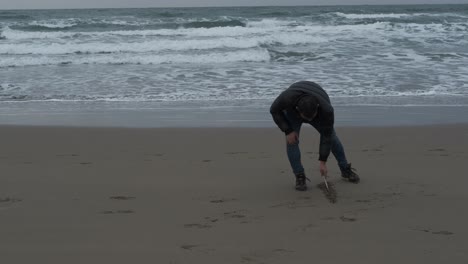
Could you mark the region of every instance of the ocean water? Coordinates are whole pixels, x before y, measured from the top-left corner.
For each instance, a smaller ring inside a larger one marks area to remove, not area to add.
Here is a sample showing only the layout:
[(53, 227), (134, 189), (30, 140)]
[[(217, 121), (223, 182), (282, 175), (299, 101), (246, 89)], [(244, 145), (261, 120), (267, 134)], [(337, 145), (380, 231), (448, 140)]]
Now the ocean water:
[(233, 124), (271, 124), (268, 111), (271, 103), (277, 95), (295, 81), (308, 80), (321, 84), (329, 93), (338, 112), (351, 124), (354, 119), (367, 124), (380, 124), (382, 120), (402, 120), (406, 123), (437, 123), (447, 121), (468, 123), (468, 5), (406, 5), (400, 6), (269, 7), (187, 8), (56, 10), (0, 10), (0, 124), (133, 125), (141, 126)]

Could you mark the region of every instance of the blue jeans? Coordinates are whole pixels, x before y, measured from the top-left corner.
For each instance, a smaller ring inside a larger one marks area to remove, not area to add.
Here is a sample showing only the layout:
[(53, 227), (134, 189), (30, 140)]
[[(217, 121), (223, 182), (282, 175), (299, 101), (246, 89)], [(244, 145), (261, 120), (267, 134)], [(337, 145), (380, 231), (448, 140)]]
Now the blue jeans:
[[(287, 147), (287, 155), (293, 171), (295, 175), (305, 172), (301, 162), (301, 155), (299, 145), (299, 140), (294, 144), (290, 144), (286, 143)], [(336, 134), (335, 130), (333, 129), (331, 140), (331, 151), (338, 163), (338, 165), (343, 172), (348, 166), (348, 164), (344, 150), (341, 142)], [(290, 114), (284, 113), (292, 129), (299, 134), (303, 121), (301, 117), (295, 114)], [(308, 124), (312, 125), (321, 135), (323, 130), (318, 121), (313, 120), (313, 121)]]

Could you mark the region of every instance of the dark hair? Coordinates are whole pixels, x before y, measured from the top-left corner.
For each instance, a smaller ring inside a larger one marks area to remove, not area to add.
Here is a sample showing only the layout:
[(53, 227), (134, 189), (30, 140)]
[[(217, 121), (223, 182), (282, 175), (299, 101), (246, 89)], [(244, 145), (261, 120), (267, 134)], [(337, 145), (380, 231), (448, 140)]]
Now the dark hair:
[(313, 96), (308, 95), (303, 97), (298, 101), (298, 102), (296, 106), (298, 111), (305, 116), (309, 118), (311, 118), (315, 115), (318, 108), (318, 100)]

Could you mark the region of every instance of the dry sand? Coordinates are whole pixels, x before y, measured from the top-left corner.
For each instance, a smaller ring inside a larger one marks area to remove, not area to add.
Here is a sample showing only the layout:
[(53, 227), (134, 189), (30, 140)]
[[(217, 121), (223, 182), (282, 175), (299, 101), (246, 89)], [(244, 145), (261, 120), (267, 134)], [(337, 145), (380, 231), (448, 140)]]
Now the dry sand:
[(318, 136), (313, 129), (305, 129), (300, 137), (303, 161), (310, 179), (308, 192), (294, 191), (294, 181), (285, 155), (284, 137), (279, 130), (272, 128), (207, 128), (151, 129), (21, 127), (0, 127), (0, 263), (204, 263), (441, 263), (468, 263), (468, 190), (468, 125), (371, 128), (337, 128), (350, 160), (362, 178), (361, 184), (352, 184), (340, 179), (339, 171), (333, 157), (329, 161), (329, 180), (337, 191), (337, 203), (331, 204), (317, 186), (321, 181), (318, 172)]

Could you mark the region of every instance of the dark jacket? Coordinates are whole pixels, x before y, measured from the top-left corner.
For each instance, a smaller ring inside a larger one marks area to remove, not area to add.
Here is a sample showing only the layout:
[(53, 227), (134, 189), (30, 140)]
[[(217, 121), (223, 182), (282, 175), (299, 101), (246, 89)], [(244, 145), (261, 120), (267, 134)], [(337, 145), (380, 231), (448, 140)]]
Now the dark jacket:
[(328, 95), (321, 86), (315, 83), (307, 81), (301, 81), (291, 85), (291, 86), (280, 94), (271, 105), (270, 112), (276, 124), (286, 135), (294, 131), (292, 127), (291, 127), (285, 114), (285, 113), (298, 115), (296, 108), (298, 101), (304, 96), (313, 96), (319, 101), (319, 106), (317, 116), (309, 123), (317, 129), (320, 134), (320, 139), (319, 160), (326, 161), (330, 153), (331, 147), (331, 139), (334, 129), (334, 110), (332, 106)]

